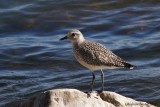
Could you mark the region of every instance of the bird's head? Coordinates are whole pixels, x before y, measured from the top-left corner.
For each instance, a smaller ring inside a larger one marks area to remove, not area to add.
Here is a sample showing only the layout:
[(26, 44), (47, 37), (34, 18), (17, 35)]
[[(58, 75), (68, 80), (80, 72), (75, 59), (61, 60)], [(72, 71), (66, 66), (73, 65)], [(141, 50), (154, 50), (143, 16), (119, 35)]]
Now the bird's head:
[(77, 29), (73, 29), (69, 31), (66, 36), (60, 39), (61, 40), (68, 39), (73, 43), (81, 43), (85, 40), (82, 33), (78, 30)]

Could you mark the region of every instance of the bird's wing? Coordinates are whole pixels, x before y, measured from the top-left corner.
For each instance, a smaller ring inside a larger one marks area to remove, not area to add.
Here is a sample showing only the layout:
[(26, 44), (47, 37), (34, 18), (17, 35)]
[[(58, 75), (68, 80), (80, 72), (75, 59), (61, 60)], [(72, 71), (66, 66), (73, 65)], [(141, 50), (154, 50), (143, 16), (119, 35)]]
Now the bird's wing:
[(83, 46), (85, 51), (90, 54), (93, 54), (91, 55), (90, 55), (95, 62), (93, 63), (98, 63), (100, 65), (112, 66), (119, 67), (125, 67), (129, 68), (133, 66), (132, 65), (128, 63), (124, 60), (118, 56), (116, 55), (111, 51), (107, 48), (101, 44), (88, 41), (86, 41), (86, 43), (82, 44), (86, 46)]

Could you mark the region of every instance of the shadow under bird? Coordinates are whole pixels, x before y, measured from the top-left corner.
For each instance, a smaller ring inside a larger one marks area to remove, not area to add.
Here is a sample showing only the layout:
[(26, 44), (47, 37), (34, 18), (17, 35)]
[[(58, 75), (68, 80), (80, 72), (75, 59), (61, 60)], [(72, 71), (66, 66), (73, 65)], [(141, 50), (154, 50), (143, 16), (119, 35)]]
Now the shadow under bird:
[(101, 71), (102, 89), (101, 91), (104, 91), (104, 75), (103, 70), (106, 69), (122, 68), (126, 68), (133, 69), (134, 66), (128, 63), (124, 60), (118, 56), (116, 55), (111, 51), (103, 45), (99, 43), (96, 43), (91, 41), (85, 40), (84, 36), (83, 35), (80, 31), (76, 29), (71, 29), (66, 36), (60, 39), (60, 40), (69, 39), (72, 43), (74, 55), (78, 62), (85, 67), (91, 70), (92, 72), (92, 78), (91, 89), (89, 90), (93, 91), (93, 87), (95, 79), (95, 75), (94, 71), (99, 70)]

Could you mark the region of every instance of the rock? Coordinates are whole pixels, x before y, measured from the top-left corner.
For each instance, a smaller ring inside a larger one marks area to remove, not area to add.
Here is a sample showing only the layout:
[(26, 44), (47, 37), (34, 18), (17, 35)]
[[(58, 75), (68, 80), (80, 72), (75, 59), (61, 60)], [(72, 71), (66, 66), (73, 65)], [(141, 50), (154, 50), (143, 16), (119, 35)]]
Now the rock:
[(152, 105), (145, 102), (136, 101), (130, 98), (125, 97), (116, 93), (108, 91), (105, 91), (99, 94), (96, 92), (94, 92), (87, 94), (78, 90), (74, 89), (53, 89), (55, 90), (50, 90), (39, 94), (28, 99), (20, 103), (18, 107), (156, 107)]
[(155, 106), (154, 106), (145, 102), (137, 101), (127, 97), (125, 97), (121, 95), (114, 92), (106, 91), (102, 93), (101, 92), (100, 96), (104, 102), (105, 101), (108, 102), (112, 104), (116, 107), (157, 107)]

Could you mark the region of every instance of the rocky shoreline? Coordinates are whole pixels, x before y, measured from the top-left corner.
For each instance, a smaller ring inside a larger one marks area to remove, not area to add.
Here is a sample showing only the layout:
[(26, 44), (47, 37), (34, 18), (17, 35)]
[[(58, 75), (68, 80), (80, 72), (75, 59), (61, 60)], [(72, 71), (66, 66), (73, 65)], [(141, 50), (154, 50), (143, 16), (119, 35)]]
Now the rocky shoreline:
[(31, 97), (24, 101), (20, 102), (21, 103), (17, 106), (20, 107), (157, 107), (155, 106), (145, 102), (135, 100), (121, 95), (114, 92), (109, 91), (105, 91), (101, 93), (95, 92), (97, 91), (90, 93), (85, 93), (75, 89), (52, 89), (54, 90), (50, 90), (43, 92)]

